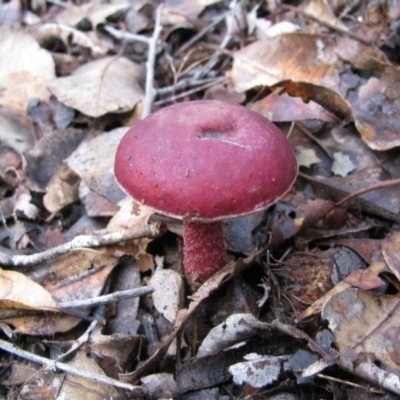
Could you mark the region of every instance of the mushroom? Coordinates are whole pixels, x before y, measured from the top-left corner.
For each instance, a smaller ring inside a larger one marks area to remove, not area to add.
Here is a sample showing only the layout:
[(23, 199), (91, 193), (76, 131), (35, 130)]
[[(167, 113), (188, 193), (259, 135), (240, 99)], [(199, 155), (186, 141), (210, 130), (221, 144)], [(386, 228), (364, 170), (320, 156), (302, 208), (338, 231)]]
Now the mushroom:
[(161, 214), (183, 220), (184, 266), (188, 281), (193, 286), (198, 286), (212, 275), (226, 263), (226, 251), (223, 233), (222, 220), (236, 218), (267, 208), (278, 200), (290, 189), (296, 178), (298, 167), (294, 151), (284, 134), (266, 118), (242, 106), (214, 100), (201, 100), (175, 104), (159, 110), (133, 126), (122, 139), (117, 150), (115, 161), (115, 176), (122, 188), (137, 201)]

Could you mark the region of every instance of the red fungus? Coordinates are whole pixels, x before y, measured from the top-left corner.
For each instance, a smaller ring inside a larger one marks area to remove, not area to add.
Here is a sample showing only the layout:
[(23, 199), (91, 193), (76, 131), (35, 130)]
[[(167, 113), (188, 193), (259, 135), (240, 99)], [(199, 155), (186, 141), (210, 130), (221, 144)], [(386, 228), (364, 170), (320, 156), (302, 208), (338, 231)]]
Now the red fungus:
[(159, 110), (132, 127), (123, 138), (118, 148), (115, 160), (115, 171), (116, 179), (126, 192), (136, 200), (162, 214), (181, 219), (184, 225), (184, 266), (188, 280), (193, 285), (203, 282), (224, 265), (226, 254), (221, 220), (247, 215), (266, 208), (273, 204), (289, 190), (297, 176), (298, 166), (292, 147), (282, 132), (266, 118), (242, 106), (211, 100), (203, 100), (176, 104)]

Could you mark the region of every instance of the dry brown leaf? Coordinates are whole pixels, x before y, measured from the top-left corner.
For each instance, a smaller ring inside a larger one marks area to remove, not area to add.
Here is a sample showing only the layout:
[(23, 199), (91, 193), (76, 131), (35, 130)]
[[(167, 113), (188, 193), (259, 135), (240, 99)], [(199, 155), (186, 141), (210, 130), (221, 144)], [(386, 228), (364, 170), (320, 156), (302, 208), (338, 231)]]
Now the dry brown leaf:
[(9, 271), (0, 269), (0, 308), (35, 310), (55, 310), (57, 307), (57, 303), (52, 296), (49, 291), (42, 286), (30, 279), (20, 272), (14, 271)]
[(273, 86), (285, 80), (291, 80), (295, 82), (303, 82), (326, 87), (334, 90), (338, 88), (339, 80), (340, 62), (335, 52), (335, 42), (328, 36), (296, 32), (260, 40), (235, 52), (232, 73), (232, 78), (237, 92), (243, 92), (258, 86)]
[(335, 49), (336, 53), (344, 60), (352, 64), (356, 69), (365, 70), (375, 73), (381, 73), (386, 65), (390, 63), (385, 54), (375, 47), (370, 45), (364, 44), (359, 41), (345, 37), (341, 37), (337, 39), (337, 45)]
[(58, 171), (54, 174), (46, 188), (46, 193), (43, 199), (43, 203), (47, 210), (52, 213), (56, 213), (68, 205), (78, 200), (78, 193), (80, 178), (65, 164), (63, 164)]
[(328, 25), (329, 26), (335, 26), (340, 28), (343, 30), (348, 30), (345, 24), (342, 23), (335, 15), (331, 8), (330, 3), (326, 0), (311, 0), (301, 9), (305, 14), (310, 16), (316, 20)]
[(134, 353), (138, 351), (138, 347), (141, 343), (143, 337), (119, 333), (110, 335), (103, 335), (98, 332), (96, 332), (90, 336), (90, 340), (86, 347), (102, 360), (100, 364), (107, 368), (104, 368), (108, 375), (116, 379), (118, 378), (118, 374), (127, 369), (127, 365), (134, 363)]
[(79, 300), (88, 299), (99, 296), (103, 288), (105, 282), (109, 274), (118, 262), (118, 258), (104, 254), (98, 249), (96, 250), (80, 250), (74, 251), (54, 262), (46, 269), (45, 273), (31, 275), (36, 281), (40, 281), (43, 285), (52, 295), (58, 302), (66, 302), (74, 300)]
[(342, 356), (348, 350), (362, 358), (366, 357), (375, 362), (379, 360), (384, 366), (388, 366), (399, 375), (400, 371), (400, 349), (398, 343), (398, 336), (400, 316), (400, 297), (396, 295), (376, 295), (358, 289), (350, 288), (329, 299), (322, 309), (322, 317), (329, 321), (329, 325), (335, 336), (337, 345)]
[(290, 96), (286, 93), (281, 94), (279, 88), (261, 100), (252, 104), (250, 109), (259, 113), (274, 122), (297, 121), (302, 121), (310, 119), (317, 119), (323, 121), (332, 122), (337, 119), (325, 109), (313, 101), (305, 102), (300, 98)]
[(126, 132), (128, 128), (118, 128), (83, 142), (70, 157), (66, 160), (69, 167), (78, 174), (86, 185), (93, 191), (115, 204), (125, 197), (124, 193), (117, 184), (114, 177), (114, 160), (117, 147), (121, 139)]
[[(58, 397), (68, 399), (66, 398), (93, 400), (99, 400), (119, 398), (119, 392), (115, 387), (97, 382), (93, 380), (86, 379), (73, 375), (67, 374), (58, 393), (57, 392)], [(84, 371), (106, 376), (104, 372), (99, 366), (94, 359), (87, 355), (85, 351), (78, 350), (74, 359), (67, 364)]]
[(138, 228), (147, 224), (150, 217), (155, 213), (151, 210), (136, 202), (130, 197), (126, 196), (125, 198), (118, 202), (119, 210), (109, 222), (106, 231), (109, 232), (113, 232), (126, 229), (126, 230)]
[(29, 101), (33, 98), (44, 100), (48, 100), (50, 94), (47, 88), (47, 83), (52, 80), (55, 76), (54, 62), (50, 54), (45, 50), (40, 48), (38, 44), (32, 36), (26, 33), (22, 29), (6, 24), (0, 25), (0, 46), (1, 50), (0, 65), (0, 86), (2, 89), (0, 93), (0, 105), (16, 113), (24, 115), (28, 107)]
[(45, 313), (39, 313), (36, 315), (29, 315), (4, 318), (3, 321), (13, 326), (15, 333), (37, 336), (52, 336), (59, 332), (66, 332), (70, 330), (81, 322), (81, 319), (61, 313), (55, 313), (47, 312)]
[(59, 78), (50, 83), (49, 88), (59, 101), (70, 107), (78, 110), (84, 114), (93, 117), (99, 117), (108, 113), (119, 113), (128, 111), (134, 108), (137, 103), (143, 99), (143, 90), (140, 85), (143, 75), (143, 70), (141, 66), (122, 56), (113, 56), (90, 62), (78, 68), (71, 76)]

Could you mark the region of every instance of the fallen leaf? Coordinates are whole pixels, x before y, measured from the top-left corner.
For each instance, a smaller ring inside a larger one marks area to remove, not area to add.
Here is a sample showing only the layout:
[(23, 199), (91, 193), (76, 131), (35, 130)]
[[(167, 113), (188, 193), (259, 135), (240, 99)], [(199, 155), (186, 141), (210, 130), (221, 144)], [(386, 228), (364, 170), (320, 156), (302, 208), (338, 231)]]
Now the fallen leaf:
[(338, 88), (339, 78), (338, 74), (340, 62), (334, 50), (334, 42), (327, 36), (296, 32), (260, 40), (235, 52), (232, 70), (232, 77), (236, 91), (240, 93), (258, 86), (273, 86), (283, 81), (289, 80), (314, 84), (333, 89)]
[(182, 279), (181, 274), (173, 270), (160, 267), (158, 267), (151, 279), (150, 284), (154, 289), (152, 296), (157, 311), (164, 315), (165, 318), (173, 324), (177, 317), (181, 301), (182, 285)]
[(398, 345), (398, 335), (400, 316), (400, 298), (396, 295), (377, 295), (357, 289), (350, 288), (328, 299), (322, 310), (322, 318), (328, 320), (330, 328), (333, 331), (340, 354), (344, 355), (348, 349), (360, 357), (366, 357), (375, 362), (379, 360), (385, 366), (389, 366), (399, 374), (400, 370), (400, 349)]
[[(124, 193), (116, 183), (114, 175), (114, 160), (117, 147), (121, 139), (127, 131), (127, 128), (118, 128), (111, 131), (86, 140), (70, 155), (66, 161), (68, 165), (73, 171), (80, 176), (82, 180), (88, 188), (113, 203), (116, 204), (125, 197)], [(82, 199), (82, 194), (79, 195)]]
[(49, 88), (59, 101), (70, 107), (78, 110), (84, 114), (93, 117), (99, 117), (108, 113), (120, 113), (132, 110), (137, 103), (143, 99), (143, 90), (140, 84), (142, 79), (143, 71), (142, 67), (126, 58), (121, 56), (113, 56), (90, 62), (78, 68), (71, 76), (58, 78), (49, 84)]
[(322, 161), (316, 154), (315, 150), (313, 149), (299, 148), (296, 153), (297, 159), (300, 166), (303, 166), (309, 168), (314, 164), (316, 164)]
[(358, 98), (352, 104), (354, 112), (354, 118), (357, 129), (360, 133), (362, 138), (368, 145), (371, 149), (380, 151), (387, 150), (400, 146), (400, 141), (398, 134), (400, 127), (400, 106), (398, 99), (400, 96), (400, 69), (390, 66), (386, 66), (381, 78), (371, 77), (366, 84), (359, 89)]
[(333, 155), (333, 163), (331, 168), (332, 172), (336, 175), (342, 176), (346, 176), (355, 170), (355, 166), (350, 158), (348, 154), (345, 154), (341, 152), (335, 152)]
[(46, 85), (55, 77), (54, 63), (50, 54), (45, 50), (40, 48), (39, 45), (32, 36), (26, 33), (21, 28), (3, 23), (0, 27), (0, 46), (2, 54), (0, 60), (0, 86), (2, 89), (0, 93), (0, 105), (7, 108), (15, 113), (24, 115), (28, 107), (29, 101), (34, 98), (42, 100), (48, 100), (50, 95)]
[(291, 369), (288, 361), (290, 356), (262, 356), (254, 353), (245, 356), (246, 361), (240, 363), (234, 364), (229, 367), (229, 371), (233, 377), (233, 381), (238, 385), (247, 384), (254, 388), (262, 388), (276, 381), (284, 371), (289, 372)]
[(6, 308), (32, 310), (56, 310), (57, 306), (57, 303), (52, 296), (51, 293), (42, 286), (30, 279), (20, 272), (0, 269), (0, 308)]

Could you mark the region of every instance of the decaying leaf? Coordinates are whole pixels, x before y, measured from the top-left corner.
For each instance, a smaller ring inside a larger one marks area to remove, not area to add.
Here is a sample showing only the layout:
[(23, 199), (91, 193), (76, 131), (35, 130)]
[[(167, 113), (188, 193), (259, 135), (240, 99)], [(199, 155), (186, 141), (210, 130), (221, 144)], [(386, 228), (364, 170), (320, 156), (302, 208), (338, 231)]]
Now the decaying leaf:
[(71, 76), (59, 78), (50, 83), (49, 87), (53, 94), (63, 103), (70, 107), (78, 110), (87, 116), (98, 117), (108, 113), (125, 112), (133, 109), (136, 104), (143, 98), (143, 90), (140, 85), (142, 78), (143, 70), (141, 66), (121, 56), (106, 57), (99, 60), (93, 61), (78, 68)]
[(400, 356), (397, 333), (399, 329), (398, 323), (400, 319), (399, 296), (384, 296), (376, 295), (357, 289), (350, 288), (330, 298), (324, 306), (322, 312), (322, 317), (328, 320), (341, 354), (345, 355), (347, 348), (360, 357), (367, 357), (374, 361), (378, 360), (386, 366), (400, 374)]
[(279, 379), (280, 374), (284, 371), (289, 372), (291, 369), (288, 362), (289, 356), (261, 356), (257, 354), (250, 354), (245, 357), (246, 361), (240, 363), (234, 364), (229, 368), (229, 372), (232, 374), (234, 382), (238, 385), (247, 384), (254, 388), (261, 388), (270, 384)]
[(360, 88), (357, 100), (353, 103), (355, 123), (363, 139), (369, 146), (372, 150), (386, 150), (400, 146), (400, 141), (398, 134), (400, 127), (400, 105), (398, 100), (400, 96), (400, 87), (399, 83), (400, 77), (400, 69), (390, 66), (386, 66), (381, 78), (371, 77), (367, 83)]

